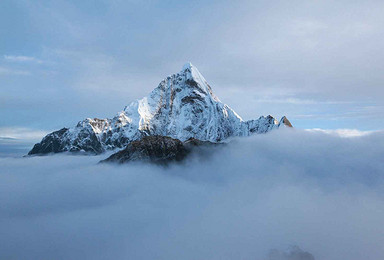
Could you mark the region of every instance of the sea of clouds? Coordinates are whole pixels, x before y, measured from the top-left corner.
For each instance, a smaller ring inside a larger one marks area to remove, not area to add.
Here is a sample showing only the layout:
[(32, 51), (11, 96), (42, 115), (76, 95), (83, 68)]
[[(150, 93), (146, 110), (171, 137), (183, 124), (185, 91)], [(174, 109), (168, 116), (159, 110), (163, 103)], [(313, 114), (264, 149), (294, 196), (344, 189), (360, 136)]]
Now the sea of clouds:
[[(165, 167), (139, 164), (113, 165), (97, 163), (107, 155), (88, 156), (58, 155), (26, 158), (13, 156), (0, 158), (0, 259), (249, 259), (260, 260), (281, 259), (330, 260), (375, 260), (384, 258), (384, 133), (380, 132), (344, 137), (326, 132), (285, 129), (267, 134), (237, 139), (224, 146), (204, 151), (203, 155), (189, 158), (186, 162)], [(303, 250), (302, 254), (283, 253), (285, 249), (297, 245)]]

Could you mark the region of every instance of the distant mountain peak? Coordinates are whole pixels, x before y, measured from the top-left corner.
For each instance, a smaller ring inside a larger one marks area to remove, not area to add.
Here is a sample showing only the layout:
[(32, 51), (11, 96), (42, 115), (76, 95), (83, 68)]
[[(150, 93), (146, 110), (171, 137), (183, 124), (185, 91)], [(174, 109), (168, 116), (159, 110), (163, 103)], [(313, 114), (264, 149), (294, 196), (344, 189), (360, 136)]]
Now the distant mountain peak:
[(271, 116), (261, 117), (256, 120), (245, 121), (232, 109), (227, 105), (221, 102), (214, 94), (210, 86), (196, 67), (189, 62), (183, 66), (180, 72), (167, 77), (147, 96), (128, 105), (112, 119), (92, 119), (88, 118), (79, 122), (74, 128), (69, 129), (65, 128), (47, 135), (43, 140), (32, 149), (29, 154), (38, 154), (50, 152), (79, 151), (98, 153), (111, 149), (122, 148), (132, 141), (137, 140), (145, 136), (167, 136), (184, 141), (192, 138), (204, 141), (221, 142), (231, 137), (242, 136), (247, 136), (254, 133), (265, 133), (282, 125), (291, 126), (290, 122), (284, 116), (279, 122)]
[(279, 126), (283, 125), (287, 127), (293, 127), (291, 123), (286, 117), (287, 116), (283, 116), (280, 121), (279, 124)]

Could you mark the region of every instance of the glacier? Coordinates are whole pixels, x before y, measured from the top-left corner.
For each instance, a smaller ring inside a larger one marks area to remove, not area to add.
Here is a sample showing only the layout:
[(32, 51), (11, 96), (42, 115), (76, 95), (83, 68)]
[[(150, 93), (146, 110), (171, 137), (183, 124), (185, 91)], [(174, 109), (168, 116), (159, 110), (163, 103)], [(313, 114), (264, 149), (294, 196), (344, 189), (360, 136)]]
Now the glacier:
[(285, 116), (278, 121), (270, 115), (253, 120), (244, 121), (236, 112), (227, 105), (221, 102), (213, 92), (211, 87), (196, 67), (190, 63), (186, 63), (180, 72), (167, 77), (147, 96), (133, 102), (127, 106), (112, 119), (87, 118), (81, 121), (73, 128), (63, 128), (44, 137), (41, 142), (34, 145), (28, 155), (64, 152), (84, 152), (99, 154), (106, 151), (124, 147), (129, 143), (145, 136), (166, 136), (185, 141), (191, 138), (203, 141), (218, 142), (224, 142), (232, 137), (238, 137), (269, 132), (282, 126), (287, 127), (293, 127)]

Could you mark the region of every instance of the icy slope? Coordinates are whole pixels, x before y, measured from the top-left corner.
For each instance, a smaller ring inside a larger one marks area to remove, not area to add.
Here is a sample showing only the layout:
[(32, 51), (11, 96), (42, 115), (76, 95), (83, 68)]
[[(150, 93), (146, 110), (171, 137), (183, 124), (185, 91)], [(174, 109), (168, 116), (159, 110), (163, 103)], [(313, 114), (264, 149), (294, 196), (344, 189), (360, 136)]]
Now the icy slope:
[(282, 125), (291, 126), (288, 120), (284, 117), (279, 122), (271, 116), (261, 117), (256, 120), (243, 121), (241, 117), (227, 105), (222, 103), (213, 93), (211, 88), (199, 71), (191, 63), (187, 63), (179, 73), (169, 76), (160, 83), (148, 96), (133, 102), (125, 108), (112, 119), (92, 119), (88, 118), (80, 122), (72, 129), (65, 128), (47, 135), (40, 143), (36, 144), (29, 154), (42, 154), (51, 152), (76, 151), (84, 151), (94, 153), (100, 153), (108, 149), (122, 148), (132, 141), (148, 135), (156, 135), (167, 136), (184, 141), (192, 137), (203, 141), (220, 142), (230, 137), (241, 136), (247, 136), (254, 133), (265, 133)]

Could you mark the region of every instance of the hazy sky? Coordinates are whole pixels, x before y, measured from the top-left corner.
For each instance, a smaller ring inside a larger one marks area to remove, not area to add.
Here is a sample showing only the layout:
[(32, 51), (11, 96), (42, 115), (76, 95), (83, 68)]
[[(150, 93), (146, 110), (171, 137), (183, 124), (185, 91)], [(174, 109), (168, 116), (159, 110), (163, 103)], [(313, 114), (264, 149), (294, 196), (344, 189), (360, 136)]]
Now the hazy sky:
[(384, 1), (326, 1), (161, 1), (111, 0), (55, 1), (1, 0), (0, 8), (0, 128), (28, 131), (50, 131), (66, 126), (72, 126), (85, 117), (111, 117), (132, 101), (148, 94), (167, 75), (178, 72), (186, 61), (190, 61), (198, 68), (208, 81), (219, 98), (230, 106), (246, 120), (269, 114), (279, 117), (286, 115), (297, 128), (351, 128), (363, 130), (376, 130), (384, 128), (384, 92), (383, 88), (384, 76)]

